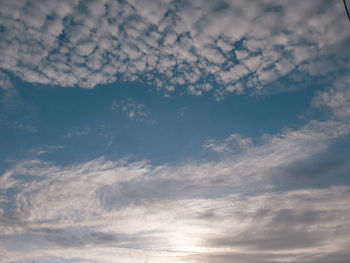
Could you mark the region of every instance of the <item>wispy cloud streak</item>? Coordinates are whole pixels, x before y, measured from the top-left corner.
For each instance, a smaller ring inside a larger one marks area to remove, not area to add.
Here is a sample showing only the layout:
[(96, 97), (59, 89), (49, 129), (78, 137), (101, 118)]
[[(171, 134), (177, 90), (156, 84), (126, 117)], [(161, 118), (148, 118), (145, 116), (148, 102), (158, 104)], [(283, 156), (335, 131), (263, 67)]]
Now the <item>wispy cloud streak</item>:
[[(326, 172), (315, 177), (308, 169), (299, 170), (299, 174), (291, 174), (287, 168), (298, 162), (311, 159), (331, 146), (334, 141), (349, 133), (349, 126), (333, 122), (313, 122), (299, 130), (286, 130), (283, 134), (268, 138), (260, 145), (252, 145), (244, 151), (229, 155), (220, 161), (198, 162), (174, 165), (153, 165), (147, 161), (131, 162), (126, 160), (110, 161), (102, 158), (79, 164), (63, 167), (36, 159), (20, 161), (0, 177), (1, 198), (0, 245), (6, 252), (4, 262), (15, 262), (37, 258), (40, 262), (50, 258), (58, 258), (63, 262), (75, 259), (79, 262), (90, 259), (94, 262), (110, 262), (116, 256), (136, 262), (148, 255), (151, 261), (158, 262), (166, 260), (170, 262), (209, 262), (213, 260), (229, 262), (236, 258), (241, 262), (261, 262), (259, 258), (265, 258), (267, 263), (282, 260), (316, 262), (323, 257), (346, 250), (350, 226), (349, 201), (349, 187), (334, 184), (319, 188), (305, 185), (282, 187), (280, 182), (288, 182), (291, 175), (306, 181), (331, 178), (334, 174), (332, 166)], [(347, 168), (339, 173), (345, 176)]]

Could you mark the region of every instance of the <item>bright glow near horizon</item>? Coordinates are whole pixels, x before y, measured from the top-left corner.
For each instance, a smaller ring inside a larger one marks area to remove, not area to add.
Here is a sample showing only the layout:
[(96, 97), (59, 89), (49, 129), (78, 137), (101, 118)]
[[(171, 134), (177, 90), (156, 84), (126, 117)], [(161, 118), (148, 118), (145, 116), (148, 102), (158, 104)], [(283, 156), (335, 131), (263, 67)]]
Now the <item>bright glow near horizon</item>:
[(251, 0), (187, 0), (0, 0), (0, 263), (246, 263), (348, 263), (350, 258), (350, 26), (342, 1)]

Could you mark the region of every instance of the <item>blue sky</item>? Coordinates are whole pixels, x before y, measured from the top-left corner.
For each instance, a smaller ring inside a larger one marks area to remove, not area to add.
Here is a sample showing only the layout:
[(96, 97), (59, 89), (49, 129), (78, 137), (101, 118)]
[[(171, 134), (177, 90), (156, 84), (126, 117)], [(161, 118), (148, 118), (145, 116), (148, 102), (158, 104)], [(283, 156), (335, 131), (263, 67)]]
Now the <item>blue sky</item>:
[(44, 1), (2, 1), (0, 15), (0, 260), (5, 263), (44, 262), (89, 262), (96, 263), (123, 262), (224, 263), (228, 262), (249, 263), (298, 262), (317, 263), (348, 262), (350, 234), (350, 74), (349, 60), (350, 28), (342, 1), (297, 1), (285, 0), (241, 1), (237, 0), (197, 1), (146, 0)]

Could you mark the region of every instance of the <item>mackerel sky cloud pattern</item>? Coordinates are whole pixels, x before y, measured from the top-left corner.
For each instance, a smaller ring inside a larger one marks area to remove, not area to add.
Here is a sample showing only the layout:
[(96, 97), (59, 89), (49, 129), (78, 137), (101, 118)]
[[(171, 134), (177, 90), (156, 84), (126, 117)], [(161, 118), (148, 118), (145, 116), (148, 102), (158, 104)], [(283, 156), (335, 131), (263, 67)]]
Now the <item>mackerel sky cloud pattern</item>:
[(140, 1), (2, 1), (1, 16), (1, 67), (30, 82), (68, 87), (78, 85), (84, 88), (92, 88), (99, 84), (110, 83), (120, 79), (128, 81), (139, 81), (155, 84), (158, 89), (172, 92), (174, 85), (188, 88), (189, 93), (198, 94), (211, 90), (210, 86), (215, 85), (215, 91), (220, 98), (224, 93), (262, 90), (267, 84), (284, 77), (293, 76), (293, 72), (300, 68), (305, 74), (322, 75), (328, 71), (334, 71), (335, 64), (342, 63), (347, 67), (347, 63), (339, 55), (329, 59), (336, 52), (337, 46), (347, 38), (348, 22), (340, 19), (344, 14), (343, 5), (327, 1), (315, 2), (301, 2), (295, 5), (294, 1), (244, 1), (158, 1), (154, 0)]
[(85, 263), (138, 262), (159, 263), (349, 263), (350, 255), (350, 26), (342, 1), (244, 0), (97, 0), (44, 1), (18, 0), (14, 1), (0, 0), (0, 263)]

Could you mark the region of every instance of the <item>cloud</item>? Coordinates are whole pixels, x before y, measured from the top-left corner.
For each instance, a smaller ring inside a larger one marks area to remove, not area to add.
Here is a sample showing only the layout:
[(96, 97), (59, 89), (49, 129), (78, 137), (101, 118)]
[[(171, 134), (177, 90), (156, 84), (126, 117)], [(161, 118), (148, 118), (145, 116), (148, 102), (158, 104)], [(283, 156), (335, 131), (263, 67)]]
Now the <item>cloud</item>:
[[(331, 116), (326, 120), (311, 120), (298, 129), (285, 129), (280, 133), (253, 140), (234, 133), (221, 140), (209, 139), (202, 147), (220, 154), (219, 160), (190, 161), (176, 164), (153, 164), (149, 161), (109, 160), (103, 157), (89, 161), (62, 166), (39, 159), (40, 155), (56, 149), (51, 146), (35, 149), (36, 159), (19, 160), (0, 176), (0, 261), (5, 262), (111, 262), (117, 259), (124, 262), (254, 262), (345, 262), (348, 257), (350, 220), (348, 146), (350, 129), (348, 79), (337, 77), (348, 70), (348, 52), (337, 55), (349, 42), (346, 17), (342, 21), (343, 9), (341, 4), (305, 1), (296, 5), (294, 1), (199, 1), (103, 1), (72, 1), (3, 1), (1, 11), (0, 67), (10, 74), (0, 72), (2, 92), (15, 96), (17, 91), (10, 86), (11, 74), (31, 83), (89, 88), (118, 80), (145, 82), (168, 94), (181, 87), (193, 96), (211, 92), (219, 99), (229, 93), (264, 92), (268, 85), (287, 77), (298, 83), (297, 76), (328, 77), (334, 85), (317, 93), (312, 102), (313, 107), (330, 110)], [(142, 123), (154, 123), (146, 104), (129, 99), (112, 103), (111, 110), (123, 112), (130, 120)], [(87, 135), (91, 129), (71, 130), (64, 138)], [(0, 121), (4, 123), (6, 114), (10, 109), (0, 108)], [(178, 117), (182, 117), (187, 107), (178, 110)], [(114, 139), (101, 128), (100, 135)], [(281, 84), (280, 91), (291, 89)]]
[(318, 95), (313, 98), (312, 105), (319, 108), (326, 108), (330, 109), (336, 118), (345, 119), (349, 119), (350, 115), (350, 94), (349, 90), (350, 84), (350, 78), (346, 77), (341, 77), (334, 83), (334, 87), (328, 89), (328, 90), (319, 92)]
[(4, 73), (0, 71), (0, 88), (7, 90), (8, 89), (12, 88), (12, 83), (10, 79), (7, 74)]
[[(24, 130), (30, 132), (36, 132), (37, 130), (34, 125), (37, 115), (37, 108), (33, 105), (25, 102), (20, 96), (17, 89), (13, 87), (9, 77), (6, 75), (1, 75), (0, 73), (0, 77), (5, 77), (1, 80), (2, 82), (2, 89), (0, 89), (0, 129), (3, 127), (7, 127), (11, 128), (15, 130)], [(22, 114), (24, 112), (27, 114)]]
[[(182, 87), (190, 93), (198, 95), (212, 91), (220, 96), (237, 91), (238, 82), (243, 84), (239, 92), (258, 92), (267, 89), (267, 85), (283, 77), (292, 77), (294, 70), (315, 76), (321, 76), (337, 72), (337, 68), (350, 69), (343, 56), (349, 57), (346, 47), (349, 41), (348, 25), (341, 3), (317, 2), (297, 4), (290, 0), (268, 1), (252, 1), (248, 4), (242, 1), (226, 1), (222, 0), (208, 3), (207, 1), (184, 2), (161, 0), (138, 1), (134, 0), (118, 2), (106, 0), (91, 1), (82, 3), (78, 1), (20, 1), (15, 3), (3, 0), (1, 14), (0, 68), (28, 82), (62, 86), (78, 86), (88, 88), (117, 81), (139, 81), (153, 85), (167, 93), (168, 86), (174, 91), (174, 84)], [(336, 54), (339, 50), (343, 50), (343, 55)]]
[(28, 150), (28, 154), (33, 155), (39, 156), (42, 155), (51, 153), (55, 151), (60, 150), (65, 148), (65, 146), (59, 145), (45, 145), (47, 146), (39, 147)]
[(219, 153), (225, 153), (236, 152), (243, 149), (243, 150), (249, 148), (253, 143), (251, 139), (249, 138), (245, 138), (241, 136), (238, 134), (231, 134), (227, 138), (226, 137), (222, 143), (218, 143), (214, 140), (213, 139), (207, 140), (203, 146), (203, 148), (212, 150), (213, 151)]
[[(222, 230), (221, 234), (217, 235), (210, 239), (209, 243), (215, 247), (221, 247), (234, 249), (240, 247), (242, 252), (246, 252), (246, 256), (254, 256), (259, 251), (268, 253), (261, 253), (265, 255), (273, 254), (276, 258), (271, 255), (268, 262), (278, 262), (283, 258), (288, 258), (292, 261), (298, 261), (308, 257), (309, 262), (316, 262), (319, 256), (317, 248), (322, 248), (325, 254), (332, 253), (336, 242), (338, 247), (346, 246), (346, 234), (341, 234), (331, 242), (328, 236), (335, 238), (337, 230), (330, 225), (336, 224), (343, 225), (339, 219), (340, 214), (347, 214), (344, 209), (342, 202), (335, 201), (336, 197), (343, 189), (345, 194), (350, 190), (346, 187), (344, 188), (340, 187), (335, 190), (334, 188), (315, 190), (310, 189), (293, 191), (284, 193), (263, 195), (253, 197), (243, 201), (241, 208), (232, 219), (232, 225)], [(321, 208), (328, 203), (336, 202), (331, 209), (325, 210)], [(228, 258), (235, 260), (235, 254), (233, 253)], [(241, 227), (234, 227), (238, 223)], [(347, 233), (347, 226), (343, 229)], [(243, 260), (240, 262), (252, 262)], [(249, 251), (254, 252), (250, 255)]]
[[(349, 132), (348, 123), (335, 121), (319, 122), (312, 121), (298, 130), (285, 130), (280, 135), (265, 137), (258, 145), (234, 133), (226, 139), (229, 143), (248, 142), (249, 146), (244, 151), (228, 154), (219, 160), (156, 165), (146, 161), (132, 162), (124, 159), (113, 161), (102, 158), (65, 166), (60, 166), (37, 159), (19, 161), (0, 177), (0, 217), (0, 247), (7, 252), (5, 262), (22, 262), (35, 259), (39, 262), (54, 258), (62, 262), (71, 260), (83, 261), (109, 262), (117, 256), (133, 262), (144, 261), (148, 256), (152, 262), (211, 262), (229, 262), (233, 260), (240, 262), (279, 262), (283, 260), (314, 262), (333, 254), (338, 254), (347, 249), (350, 222), (349, 205), (349, 185), (340, 185), (341, 178), (323, 188), (310, 184), (283, 186), (282, 182), (287, 183), (291, 172), (284, 169), (303, 162), (316, 166), (312, 161), (333, 147), (333, 143), (340, 143)], [(300, 168), (297, 172), (299, 177), (315, 178), (313, 170)], [(324, 175), (327, 179), (335, 177), (332, 169)], [(348, 177), (345, 169), (342, 176)], [(342, 155), (339, 151), (334, 158)]]
[(146, 106), (142, 103), (138, 103), (134, 101), (135, 100), (129, 98), (128, 100), (117, 102), (118, 101), (113, 101), (111, 108), (112, 111), (121, 111), (125, 113), (130, 120), (133, 120), (137, 122), (146, 122), (150, 124), (155, 123), (153, 122), (155, 121), (150, 118), (150, 112)]
[(64, 135), (64, 138), (70, 139), (70, 138), (78, 136), (79, 138), (79, 136), (83, 136), (89, 134), (91, 130), (88, 126), (87, 128), (82, 128), (84, 129), (68, 132), (68, 133)]

